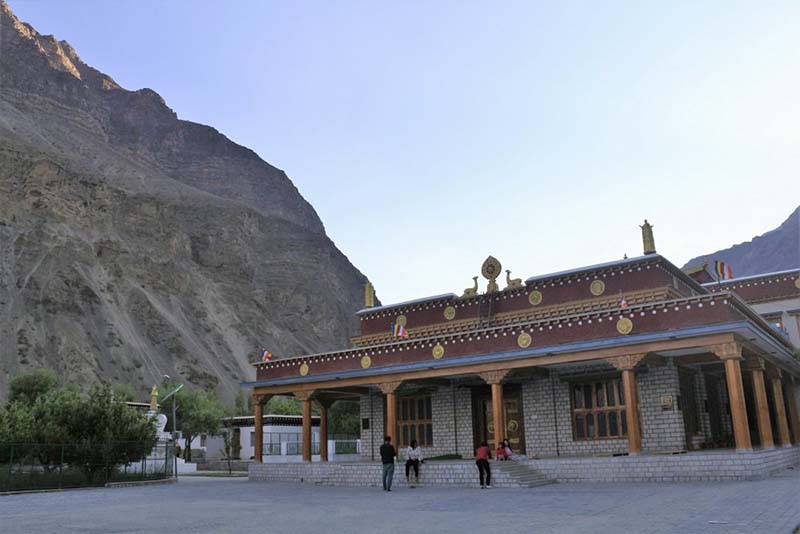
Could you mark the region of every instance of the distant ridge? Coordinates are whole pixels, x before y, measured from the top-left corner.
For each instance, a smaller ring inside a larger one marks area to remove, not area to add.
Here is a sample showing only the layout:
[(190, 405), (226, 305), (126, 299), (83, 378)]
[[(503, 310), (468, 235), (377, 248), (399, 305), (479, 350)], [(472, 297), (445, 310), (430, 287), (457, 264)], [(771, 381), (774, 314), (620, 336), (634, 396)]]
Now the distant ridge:
[(718, 260), (730, 264), (733, 268), (735, 277), (739, 277), (791, 269), (800, 267), (800, 206), (798, 206), (785, 222), (775, 229), (755, 237), (749, 241), (735, 245), (729, 248), (701, 255), (690, 260), (684, 267), (692, 266), (707, 260), (710, 265), (709, 270), (713, 270), (713, 261)]

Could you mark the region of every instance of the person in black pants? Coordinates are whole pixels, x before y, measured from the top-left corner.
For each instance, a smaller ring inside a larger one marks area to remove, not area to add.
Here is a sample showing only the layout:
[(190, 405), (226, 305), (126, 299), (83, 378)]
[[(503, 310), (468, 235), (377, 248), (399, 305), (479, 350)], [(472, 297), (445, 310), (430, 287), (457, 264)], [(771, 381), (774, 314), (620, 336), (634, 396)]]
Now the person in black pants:
[(419, 483), (419, 465), (424, 462), (422, 451), (418, 446), (417, 440), (412, 440), (406, 451), (405, 476), (410, 488), (415, 488), (415, 485), (411, 484), (410, 479), (410, 471), (413, 467), (417, 486)]
[(393, 479), (395, 464), (396, 451), (394, 447), (391, 443), (391, 437), (387, 435), (384, 439), (384, 443), (380, 448), (380, 454), (383, 466), (383, 473), (382, 477), (383, 487), (384, 491), (391, 491), (391, 487)]
[(482, 442), (477, 450), (475, 454), (475, 458), (479, 473), (480, 486), (482, 489), (487, 488), (491, 488), (491, 470), (489, 461), (491, 458), (491, 451), (486, 442)]

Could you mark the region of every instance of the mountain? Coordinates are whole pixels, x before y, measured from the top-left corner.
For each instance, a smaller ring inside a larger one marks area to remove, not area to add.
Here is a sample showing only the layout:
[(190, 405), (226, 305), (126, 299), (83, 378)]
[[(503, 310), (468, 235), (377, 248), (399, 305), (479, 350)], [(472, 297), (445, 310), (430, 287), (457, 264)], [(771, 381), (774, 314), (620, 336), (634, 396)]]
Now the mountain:
[(687, 262), (686, 266), (691, 266), (706, 260), (711, 264), (716, 260), (724, 261), (732, 266), (736, 277), (786, 270), (800, 267), (800, 206), (779, 227), (749, 241), (735, 245), (729, 248), (702, 255)]
[(5, 395), (9, 376), (39, 366), (55, 369), (65, 380), (85, 384), (101, 381), (130, 383), (143, 393), (165, 373), (197, 386), (216, 388), (228, 400), (239, 390), (238, 382), (254, 378), (251, 363), (265, 346), (278, 357), (344, 347), (357, 327), (353, 314), (362, 304), (365, 278), (331, 242), (317, 214), (284, 173), (210, 127), (178, 119), (157, 93), (147, 88), (131, 92), (83, 62), (72, 47), (19, 21), (4, 0), (0, 0), (0, 398)]

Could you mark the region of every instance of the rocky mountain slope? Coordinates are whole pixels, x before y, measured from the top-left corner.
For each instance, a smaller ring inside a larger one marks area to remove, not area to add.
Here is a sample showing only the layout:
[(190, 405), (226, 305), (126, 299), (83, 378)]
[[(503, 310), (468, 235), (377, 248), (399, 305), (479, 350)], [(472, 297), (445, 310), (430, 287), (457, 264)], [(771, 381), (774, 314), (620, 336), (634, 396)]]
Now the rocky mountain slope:
[(711, 272), (715, 260), (724, 261), (733, 267), (735, 277), (792, 269), (800, 267), (800, 206), (779, 227), (753, 239), (713, 253), (702, 255), (687, 262), (686, 266), (694, 265), (705, 260), (709, 262)]
[(97, 381), (127, 382), (144, 391), (165, 373), (200, 386), (216, 387), (225, 398), (233, 397), (241, 380), (253, 379), (252, 362), (263, 344), (279, 357), (345, 346), (356, 325), (352, 313), (362, 305), (364, 277), (330, 241), (318, 216), (284, 173), (210, 127), (180, 120), (155, 91), (144, 89), (130, 92), (83, 62), (69, 44), (41, 34), (17, 19), (4, 1), (0, 0), (0, 399), (6, 392), (8, 376), (40, 365), (55, 369), (67, 380), (86, 384)]

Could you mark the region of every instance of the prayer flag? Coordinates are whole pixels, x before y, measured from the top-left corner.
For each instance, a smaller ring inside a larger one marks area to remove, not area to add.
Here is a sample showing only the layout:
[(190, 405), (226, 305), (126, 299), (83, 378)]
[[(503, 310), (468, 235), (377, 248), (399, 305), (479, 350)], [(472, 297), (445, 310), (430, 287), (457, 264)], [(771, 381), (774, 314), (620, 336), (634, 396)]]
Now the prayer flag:
[(732, 266), (721, 261), (715, 261), (715, 269), (718, 279), (718, 280), (733, 279), (733, 273)]
[(405, 338), (408, 337), (408, 333), (402, 325), (396, 323), (392, 323), (392, 336), (395, 337)]
[(628, 304), (624, 296), (620, 293), (621, 300), (620, 301), (620, 307), (623, 308), (627, 308), (628, 306)]
[(267, 362), (271, 359), (272, 355), (268, 350), (264, 349), (263, 348), (262, 357), (262, 362)]

